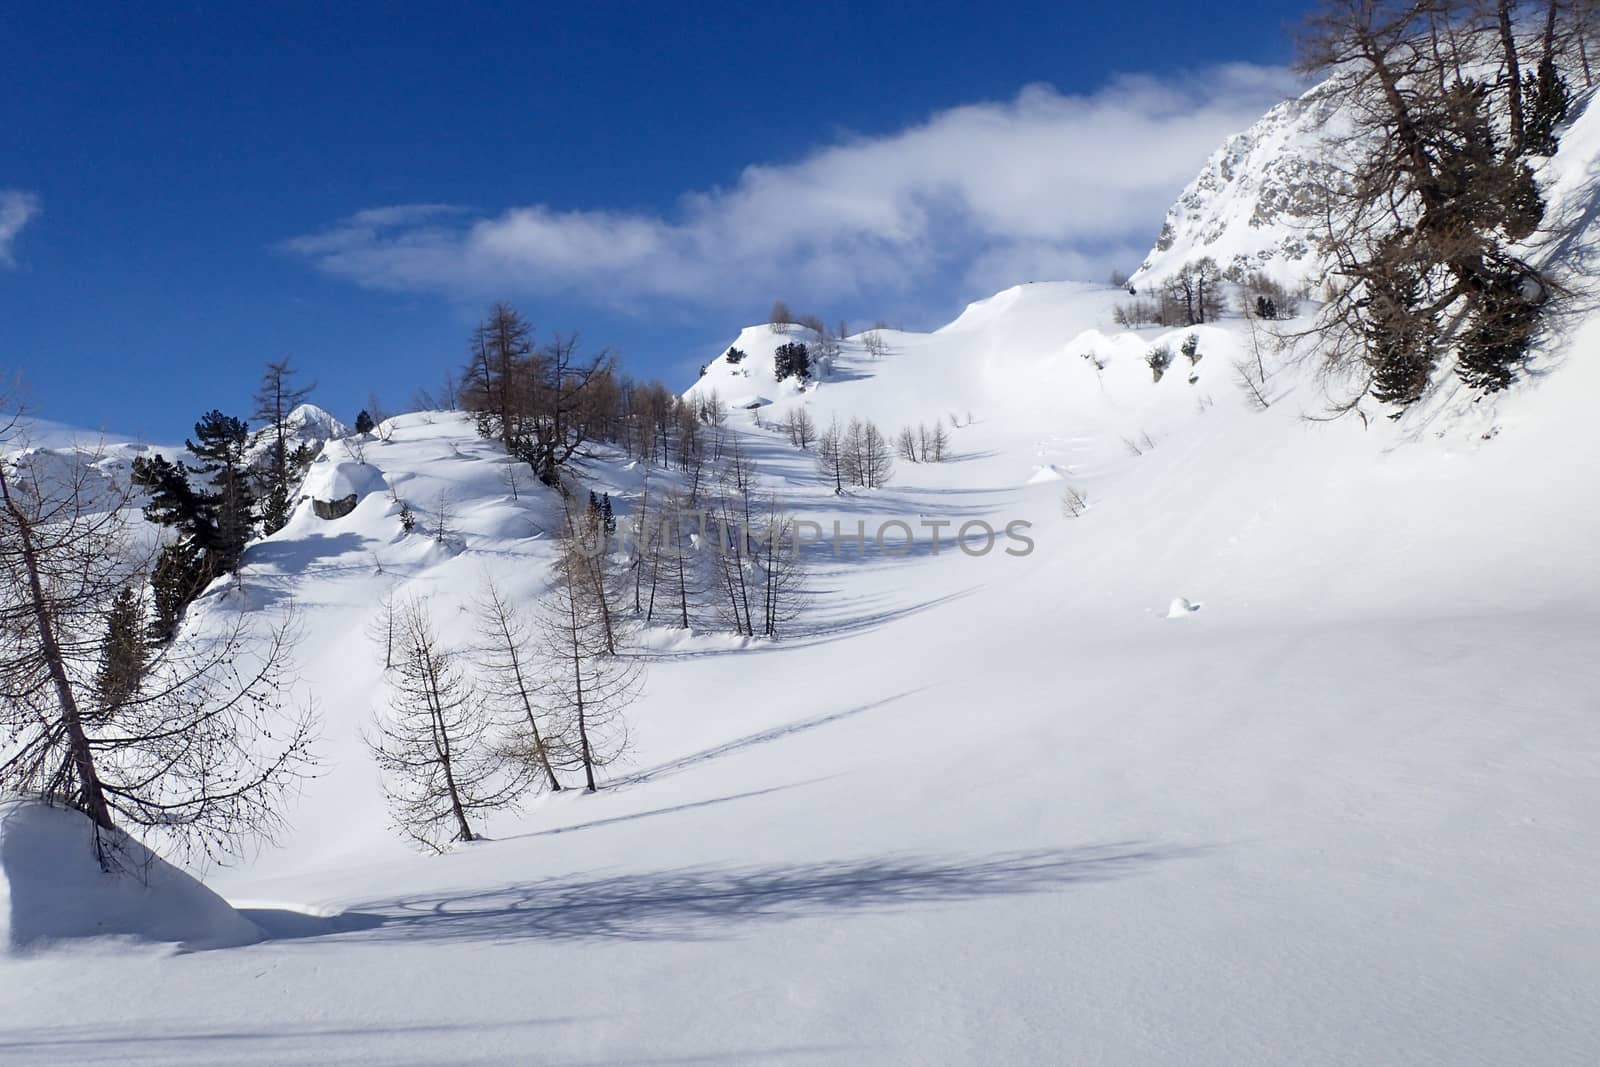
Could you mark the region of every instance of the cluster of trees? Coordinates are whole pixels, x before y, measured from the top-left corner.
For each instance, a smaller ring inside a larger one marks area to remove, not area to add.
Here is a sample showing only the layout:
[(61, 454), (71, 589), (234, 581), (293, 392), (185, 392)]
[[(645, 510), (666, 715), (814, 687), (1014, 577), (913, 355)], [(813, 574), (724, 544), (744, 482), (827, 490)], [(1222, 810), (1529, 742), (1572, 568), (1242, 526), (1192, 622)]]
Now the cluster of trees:
[(812, 375), (812, 362), (808, 346), (802, 342), (787, 342), (776, 349), (774, 356), (774, 370), (776, 379), (781, 382), (792, 376), (796, 378), (803, 384), (809, 381)]
[(817, 440), (816, 459), (819, 472), (824, 481), (833, 484), (836, 493), (842, 494), (846, 486), (880, 488), (887, 485), (893, 474), (894, 464), (888, 442), (876, 425), (868, 421), (853, 417), (846, 426), (841, 426), (836, 417)]
[(610, 540), (600, 504), (578, 515), (570, 500), (549, 586), (540, 601), (530, 608), (487, 581), (476, 602), (476, 639), (462, 649), (441, 635), (426, 597), (386, 601), (374, 631), (383, 648), (388, 698), (366, 738), (381, 772), (395, 827), (418, 843), (437, 850), (478, 839), (477, 823), (491, 811), (511, 807), (533, 792), (564, 789), (563, 776), (580, 776), (587, 792), (599, 789), (596, 771), (618, 760), (628, 746), (624, 712), (641, 690), (642, 666), (625, 648), (619, 584), (602, 560)]
[(653, 493), (647, 479), (633, 523), (627, 529), (630, 551), (624, 572), (632, 588), (632, 611), (647, 623), (660, 619), (683, 627), (711, 624), (744, 636), (778, 637), (784, 625), (797, 617), (805, 600), (803, 560), (794, 517), (786, 511), (775, 493), (763, 491), (752, 462), (734, 438), (711, 480), (691, 480), (683, 487)]
[(500, 303), (472, 335), (469, 361), (455, 394), (462, 409), (474, 415), (479, 432), (502, 446), (547, 486), (560, 487), (574, 460), (582, 459), (593, 444), (609, 444), (621, 448), (630, 459), (687, 472), (693, 485), (701, 485), (722, 459), (727, 408), (715, 392), (685, 400), (658, 380), (639, 381), (621, 372), (614, 357), (606, 351), (582, 358), (576, 339), (558, 336), (543, 344), (535, 343), (532, 326), (512, 307)]
[[(1113, 316), (1117, 324), (1129, 328), (1137, 328), (1144, 325), (1172, 326), (1190, 326), (1215, 321), (1229, 314), (1233, 309), (1228, 280), (1213, 258), (1203, 257), (1183, 266), (1148, 296), (1135, 295), (1114, 307)], [(1255, 307), (1253, 296), (1245, 295), (1242, 299), (1248, 314)]]
[(806, 451), (817, 439), (817, 427), (815, 421), (806, 408), (802, 406), (793, 409), (785, 415), (778, 425), (781, 432), (785, 433), (793, 446)]
[[(314, 716), (310, 705), (292, 706), (285, 695), (292, 672), (293, 619), (271, 629), (242, 613), (217, 618), (218, 626), (201, 637), (153, 642), (149, 633), (154, 599), (144, 580), (152, 564), (124, 520), (132, 489), (107, 481), (92, 462), (40, 469), (26, 458), (0, 463), (0, 787), (80, 810), (95, 823), (101, 865), (114, 869), (123, 827), (140, 827), (158, 833), (175, 846), (214, 855), (237, 851), (253, 838), (271, 834), (280, 824), (281, 799), (313, 768)], [(217, 552), (229, 551), (237, 533), (222, 515), (212, 515), (207, 533)], [(16, 430), (16, 406), (1, 404), (0, 445)], [(232, 430), (217, 437), (219, 449), (233, 456)]]
[[(796, 327), (809, 331), (816, 347), (815, 363), (819, 377), (826, 377), (844, 342), (850, 336), (848, 324), (841, 320), (831, 329), (821, 317), (814, 314), (794, 315), (784, 301), (776, 300), (769, 315), (769, 328), (773, 334), (787, 335)], [(874, 326), (873, 331), (864, 338), (868, 353), (876, 357), (884, 354), (886, 347), (877, 332), (880, 326)]]
[(899, 458), (911, 463), (943, 462), (949, 447), (950, 438), (941, 419), (935, 419), (931, 429), (927, 423), (919, 423), (917, 427), (905, 427), (898, 434), (895, 445)]
[[(265, 423), (255, 435), (245, 420), (213, 410), (201, 417), (185, 446), (195, 459), (193, 464), (159, 455), (134, 459), (133, 482), (147, 493), (146, 519), (173, 532), (155, 560), (150, 577), (153, 606), (149, 635), (157, 642), (171, 641), (189, 604), (216, 578), (236, 572), (247, 543), (259, 532), (270, 534), (285, 526), (298, 498), (297, 488), (315, 454), (306, 444), (290, 445), (288, 414), (308, 396), (311, 388), (294, 386), (295, 371), (286, 360), (268, 364), (256, 396), (256, 416)], [(266, 449), (254, 451), (264, 441)]]
[(1515, 382), (1557, 289), (1549, 275), (1520, 251), (1544, 224), (1545, 206), (1530, 163), (1552, 152), (1572, 98), (1567, 72), (1579, 69), (1588, 85), (1589, 3), (1551, 0), (1535, 5), (1509, 0), (1441, 0), (1426, 4), (1328, 0), (1309, 23), (1301, 42), (1303, 67), (1329, 78), (1355, 125), (1335, 155), (1345, 161), (1327, 189), (1325, 241), (1336, 264), (1316, 326), (1329, 372), (1356, 385), (1347, 408), (1367, 396), (1402, 409), (1423, 396), (1439, 366), (1452, 356), (1455, 374), (1466, 385), (1487, 394)]

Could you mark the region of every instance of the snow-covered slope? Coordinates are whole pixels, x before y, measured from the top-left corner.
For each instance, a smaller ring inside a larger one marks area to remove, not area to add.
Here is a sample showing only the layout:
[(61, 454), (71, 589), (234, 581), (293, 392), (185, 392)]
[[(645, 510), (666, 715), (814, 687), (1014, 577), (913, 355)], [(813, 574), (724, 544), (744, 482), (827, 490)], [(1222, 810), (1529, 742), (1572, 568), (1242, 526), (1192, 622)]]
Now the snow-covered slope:
[[(548, 795), (488, 827), (491, 840), (440, 858), (413, 855), (390, 830), (360, 732), (380, 694), (380, 653), (368, 630), (386, 593), (426, 592), (453, 643), (471, 641), (469, 606), (486, 573), (523, 599), (543, 588), (555, 504), (458, 414), (401, 416), (382, 440), (329, 442), (308, 485), (359, 499), (349, 516), (323, 521), (304, 503), (287, 529), (250, 547), (241, 584), (207, 594), (195, 625), (238, 611), (300, 611), (302, 676), (324, 714), (323, 774), (306, 785), (280, 846), (209, 878), (272, 941), (178, 958), (96, 948), (0, 962), (0, 1053), (24, 1062), (1093, 1063), (1593, 1062), (1600, 1054), (1600, 935), (1591, 895), (1600, 871), (1599, 669), (1600, 425), (1589, 414), (1600, 388), (1600, 318), (1576, 312), (1528, 382), (1481, 404), (1442, 394), (1405, 420), (1308, 422), (1324, 405), (1308, 368), (1265, 349), (1267, 410), (1246, 403), (1233, 363), (1257, 358), (1246, 323), (1197, 328), (1198, 361), (1179, 356), (1158, 383), (1143, 358), (1190, 331), (1122, 331), (1112, 321), (1120, 291), (1063, 282), (1007, 289), (932, 334), (886, 332), (882, 357), (850, 338), (828, 376), (803, 388), (771, 371), (779, 336), (756, 326), (731, 339), (747, 359), (714, 358), (691, 394), (769, 403), (727, 418), (767, 487), (824, 530), (863, 535), (810, 549), (812, 606), (783, 641), (757, 643), (660, 628), (645, 633), (646, 696), (629, 714), (635, 752), (596, 795)], [(887, 433), (942, 418), (952, 440), (946, 463), (900, 463), (888, 488), (837, 495), (773, 425), (802, 404), (821, 422), (870, 417)], [(1588, 177), (1600, 152), (1600, 118), (1586, 114), (1568, 135), (1547, 190), (1573, 256), (1600, 246)], [(578, 472), (630, 513), (647, 471), (602, 448)], [(1003, 537), (982, 556), (958, 549), (956, 535), (1019, 521), (1034, 549)], [(92, 1028), (56, 1013), (89, 980), (98, 993)], [(1088, 498), (1083, 517), (1061, 514), (1065, 486)], [(417, 531), (400, 529), (402, 499), (418, 514)]]

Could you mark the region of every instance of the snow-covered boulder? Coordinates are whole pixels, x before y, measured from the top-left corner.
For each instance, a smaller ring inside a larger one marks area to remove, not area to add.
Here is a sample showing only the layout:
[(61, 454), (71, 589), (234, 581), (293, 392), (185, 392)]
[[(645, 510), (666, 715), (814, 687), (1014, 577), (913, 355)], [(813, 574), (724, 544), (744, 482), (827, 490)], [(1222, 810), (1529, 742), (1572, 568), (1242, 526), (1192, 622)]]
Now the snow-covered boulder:
[(53, 942), (96, 937), (122, 937), (139, 941), (177, 943), (188, 949), (222, 948), (252, 943), (262, 939), (261, 931), (200, 882), (167, 863), (127, 835), (116, 835), (118, 873), (104, 872), (96, 856), (94, 824), (82, 814), (33, 801), (0, 800), (0, 954), (33, 948)]
[(333, 461), (325, 452), (312, 467), (303, 484), (302, 494), (312, 499), (314, 508), (319, 517), (326, 519), (341, 518), (349, 514), (366, 495), (384, 490), (386, 486), (382, 472), (379, 468), (366, 463)]

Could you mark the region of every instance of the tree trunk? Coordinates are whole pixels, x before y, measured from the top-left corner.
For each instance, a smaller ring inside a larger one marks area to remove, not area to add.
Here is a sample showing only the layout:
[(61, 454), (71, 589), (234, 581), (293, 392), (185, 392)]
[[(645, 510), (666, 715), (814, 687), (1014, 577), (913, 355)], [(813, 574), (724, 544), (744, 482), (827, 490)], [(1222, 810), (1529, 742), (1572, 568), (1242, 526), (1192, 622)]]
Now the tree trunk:
[(31, 613), (49, 675), (60, 706), (63, 725), (67, 733), (72, 762), (79, 780), (81, 795), (78, 799), (80, 807), (99, 827), (109, 830), (115, 828), (110, 809), (96, 770), (91, 747), (82, 725), (82, 718), (70, 680), (66, 672), (64, 660), (40, 577), (38, 558), (30, 518), (23, 514), (13, 499), (4, 469), (0, 466), (0, 496), (17, 529), (23, 563), (27, 574)]
[(1509, 83), (1510, 156), (1521, 156), (1524, 143), (1524, 120), (1522, 106), (1522, 89), (1520, 67), (1510, 11), (1515, 0), (1498, 0), (1498, 17), (1500, 34)]

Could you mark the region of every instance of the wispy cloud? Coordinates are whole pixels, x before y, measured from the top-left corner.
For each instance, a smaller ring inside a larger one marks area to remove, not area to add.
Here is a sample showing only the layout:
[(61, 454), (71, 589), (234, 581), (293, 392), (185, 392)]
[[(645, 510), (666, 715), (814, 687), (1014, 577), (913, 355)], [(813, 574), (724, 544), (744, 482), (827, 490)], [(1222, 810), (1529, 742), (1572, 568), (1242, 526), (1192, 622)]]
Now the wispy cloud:
[(283, 246), (329, 274), (370, 288), (475, 295), (514, 292), (568, 295), (607, 305), (670, 301), (719, 306), (782, 294), (795, 301), (905, 294), (939, 283), (983, 287), (1048, 277), (1099, 277), (1108, 266), (1137, 264), (1170, 202), (1225, 136), (1250, 124), (1266, 107), (1299, 89), (1284, 69), (1230, 64), (1178, 78), (1124, 77), (1092, 95), (1066, 95), (1046, 86), (1030, 86), (1011, 101), (973, 104), (937, 113), (921, 124), (882, 137), (842, 139), (788, 163), (749, 165), (731, 186), (684, 194), (673, 212), (662, 215), (602, 210), (570, 211), (546, 204), (510, 207), (491, 217), (444, 205), (405, 205), (362, 212)]
[(40, 200), (35, 194), (19, 190), (0, 189), (0, 267), (15, 267), (13, 247), (16, 237), (40, 212)]

